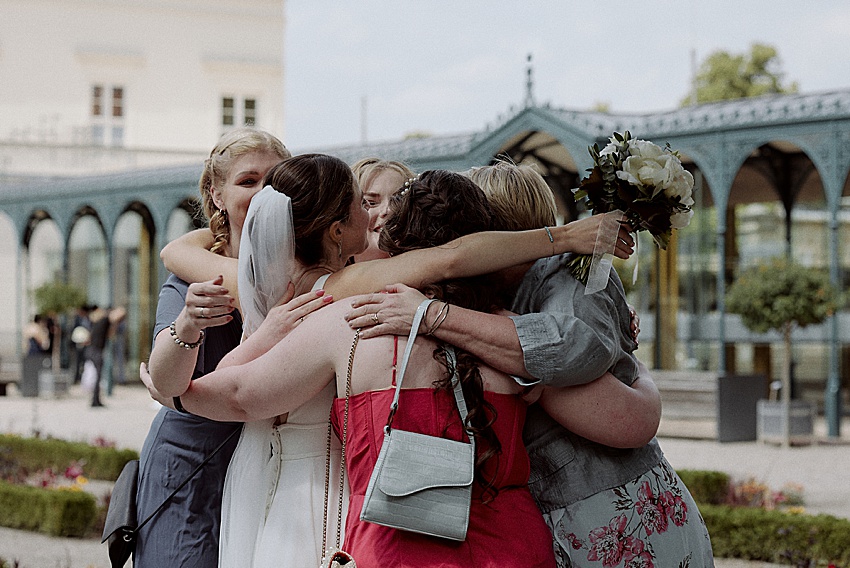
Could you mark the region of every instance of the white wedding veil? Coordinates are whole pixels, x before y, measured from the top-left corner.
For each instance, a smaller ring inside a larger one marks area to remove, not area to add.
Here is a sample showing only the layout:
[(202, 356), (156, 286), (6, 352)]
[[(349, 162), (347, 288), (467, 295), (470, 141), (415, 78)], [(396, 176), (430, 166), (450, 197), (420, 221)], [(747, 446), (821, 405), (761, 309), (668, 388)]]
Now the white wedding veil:
[[(272, 307), (277, 304), (286, 291), (294, 264), (294, 237), (290, 197), (267, 185), (252, 198), (241, 235), (238, 265), (238, 288), (240, 293), (244, 338), (256, 331)], [(240, 568), (253, 565), (255, 549), (267, 509), (267, 492), (270, 476), (268, 462), (274, 419), (246, 422), (228, 468), (224, 484), (219, 547), (219, 568)]]
[(240, 293), (244, 337), (249, 336), (259, 327), (271, 308), (275, 306), (283, 296), (291, 279), (295, 248), (291, 201), (289, 197), (270, 186), (266, 186), (252, 198), (242, 230), (238, 260), (238, 289)]

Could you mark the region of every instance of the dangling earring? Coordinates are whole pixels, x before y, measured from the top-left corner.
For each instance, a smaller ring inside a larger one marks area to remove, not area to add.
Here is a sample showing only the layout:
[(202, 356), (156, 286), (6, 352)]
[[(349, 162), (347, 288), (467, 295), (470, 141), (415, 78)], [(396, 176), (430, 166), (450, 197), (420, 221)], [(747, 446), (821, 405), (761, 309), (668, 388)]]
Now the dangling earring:
[(222, 217), (224, 222), (227, 223), (228, 218), (227, 217), (227, 211), (224, 209), (219, 209), (219, 213)]
[(341, 241), (340, 241), (336, 244), (338, 244), (338, 256), (341, 261), (342, 258), (342, 248)]

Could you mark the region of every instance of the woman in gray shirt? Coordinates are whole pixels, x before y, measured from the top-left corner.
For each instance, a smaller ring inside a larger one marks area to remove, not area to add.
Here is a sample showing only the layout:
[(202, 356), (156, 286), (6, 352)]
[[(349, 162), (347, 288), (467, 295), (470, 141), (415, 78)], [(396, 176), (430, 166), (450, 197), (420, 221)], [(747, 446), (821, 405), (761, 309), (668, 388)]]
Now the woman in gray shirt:
[[(584, 288), (565, 268), (568, 256), (557, 255), (499, 273), (503, 284), (514, 292), (512, 310), (519, 315), (508, 317), (452, 308), (433, 335), (473, 353), (492, 366), (510, 374), (533, 391), (544, 385), (541, 397), (558, 397), (561, 414), (552, 418), (537, 405), (530, 406), (524, 433), (532, 468), (529, 486), (553, 533), (555, 550), (560, 566), (589, 567), (612, 566), (714, 566), (709, 535), (693, 498), (665, 458), (654, 436), (660, 416), (660, 398), (645, 369), (632, 353), (638, 347), (631, 333), (629, 310), (620, 280), (613, 271), (605, 290), (584, 296)], [(515, 230), (554, 225), (554, 199), (544, 180), (530, 167), (502, 163), (472, 170), (469, 175), (487, 193), (502, 229)], [(353, 327), (365, 327), (361, 337), (408, 332), (413, 311), (423, 297), (416, 290), (396, 285), (393, 294), (377, 294), (355, 304), (347, 319)], [(571, 407), (578, 390), (598, 393), (598, 421), (570, 422)], [(619, 422), (623, 430), (613, 436), (599, 437), (602, 423)], [(370, 326), (375, 312), (381, 325)]]

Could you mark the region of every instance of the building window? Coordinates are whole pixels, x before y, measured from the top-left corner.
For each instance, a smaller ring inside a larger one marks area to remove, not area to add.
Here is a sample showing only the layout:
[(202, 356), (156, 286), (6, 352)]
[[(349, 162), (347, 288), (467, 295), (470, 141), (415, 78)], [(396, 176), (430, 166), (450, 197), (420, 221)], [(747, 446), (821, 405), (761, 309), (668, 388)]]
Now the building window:
[(228, 127), (233, 126), (235, 122), (234, 118), (235, 112), (234, 99), (231, 97), (226, 97), (222, 99), (222, 125)]
[[(112, 86), (108, 88), (100, 84), (94, 84), (91, 90), (92, 97), (91, 104), (91, 143), (97, 145), (123, 146), (124, 140), (125, 92), (122, 86)], [(111, 93), (111, 107), (107, 106), (109, 102), (107, 93)]]
[(244, 104), (244, 126), (255, 126), (256, 122), (256, 99), (245, 99)]
[(113, 87), (112, 92), (113, 94), (112, 99), (112, 116), (118, 118), (123, 117), (123, 87)]
[(228, 128), (236, 126), (256, 126), (257, 122), (257, 100), (254, 98), (245, 98), (240, 100), (238, 97), (228, 96), (222, 97), (221, 114), (221, 123), (223, 127)]
[(103, 87), (100, 85), (94, 85), (92, 89), (92, 116), (98, 117), (103, 115)]

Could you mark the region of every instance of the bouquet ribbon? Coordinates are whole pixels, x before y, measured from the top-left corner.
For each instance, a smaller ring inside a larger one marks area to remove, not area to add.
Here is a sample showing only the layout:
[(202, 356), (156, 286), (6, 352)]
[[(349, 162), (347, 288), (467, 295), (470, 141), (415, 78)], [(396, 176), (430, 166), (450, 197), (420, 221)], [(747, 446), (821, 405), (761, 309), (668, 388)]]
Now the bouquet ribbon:
[(589, 295), (607, 288), (610, 271), (612, 267), (613, 254), (615, 250), (620, 227), (620, 222), (624, 217), (623, 211), (615, 210), (604, 214), (597, 233), (597, 238), (592, 255), (592, 259), (584, 294)]

